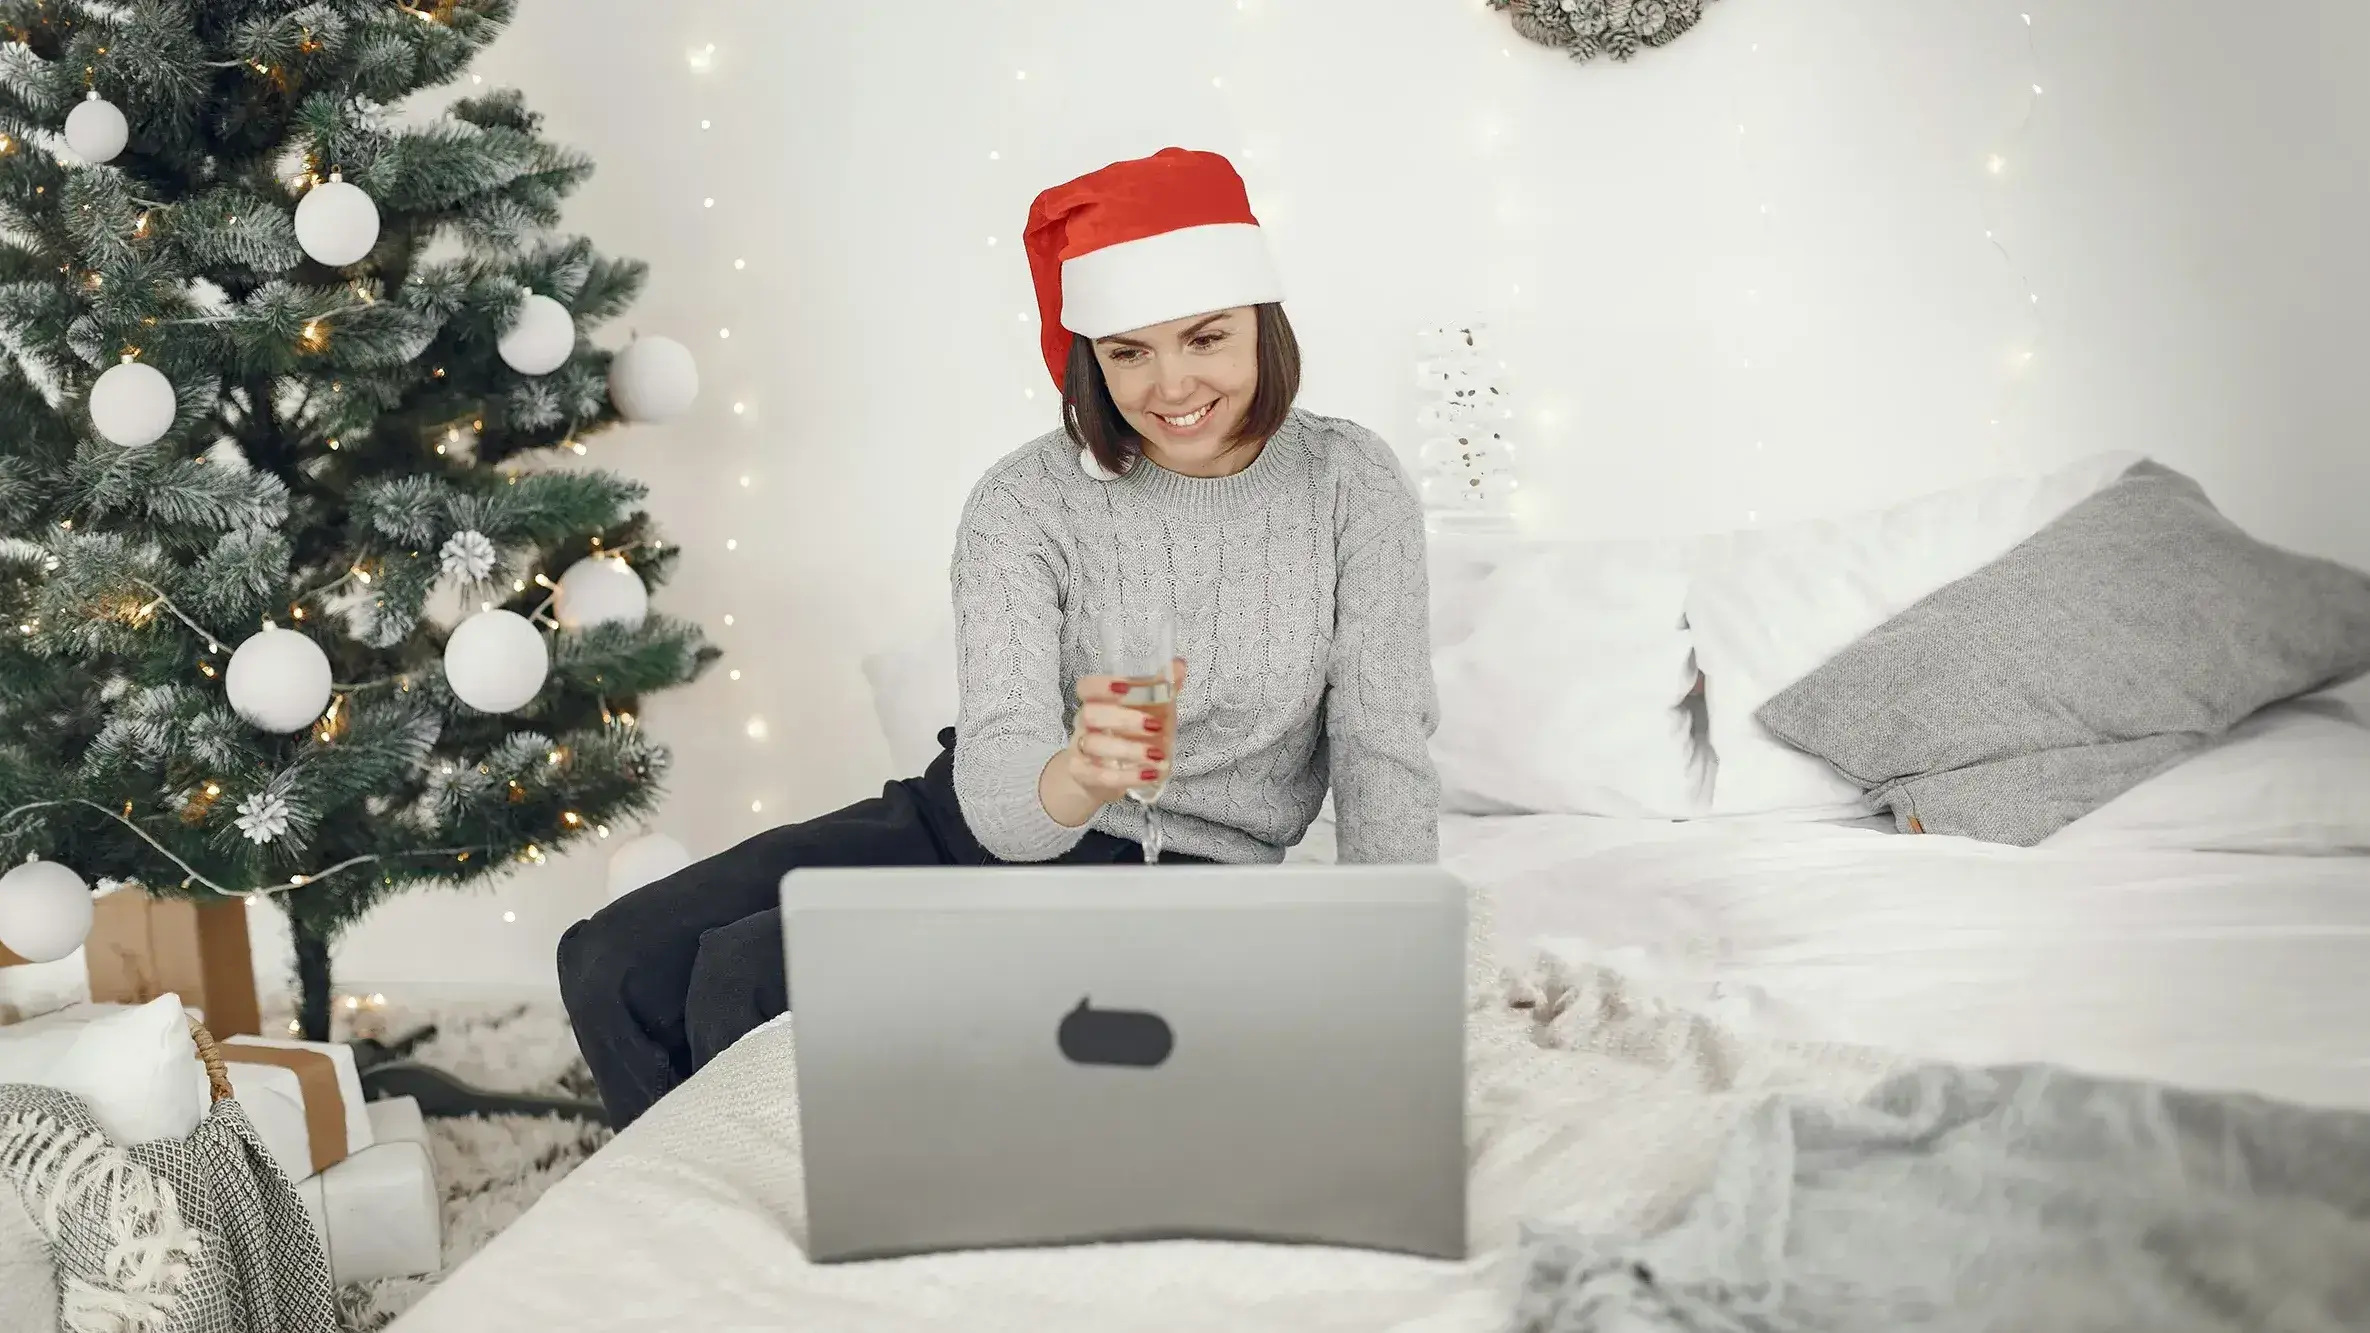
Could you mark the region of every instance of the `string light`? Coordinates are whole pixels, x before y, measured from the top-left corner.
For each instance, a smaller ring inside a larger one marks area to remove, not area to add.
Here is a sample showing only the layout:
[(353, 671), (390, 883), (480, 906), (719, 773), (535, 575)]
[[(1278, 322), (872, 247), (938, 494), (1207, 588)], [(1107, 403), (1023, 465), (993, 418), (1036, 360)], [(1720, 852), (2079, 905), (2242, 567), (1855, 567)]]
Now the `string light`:
[[(1755, 197), (1765, 196), (1769, 184), (1756, 152), (1757, 137), (1750, 133), (1751, 117), (1745, 113), (1737, 90), (1741, 80), (1730, 82), (1730, 115), (1739, 130), (1734, 140), (1736, 159), (1747, 190)], [(1757, 382), (1745, 403), (1752, 419), (1746, 426), (1754, 438), (1755, 458), (1766, 460), (1765, 440), (1772, 427), (1768, 388)], [(1754, 272), (1765, 275), (1769, 269), (1775, 239), (1770, 206), (1764, 198), (1757, 206), (1759, 224), (1755, 238)], [(1754, 309), (1743, 322), (1748, 350), (1767, 338), (1768, 316), (1762, 309), (1759, 285), (1745, 289), (1744, 304)], [(1766, 482), (1767, 473), (1756, 468), (1752, 481), (1756, 490)], [(1757, 524), (1758, 509), (1747, 510), (1747, 525)], [(1743, 372), (1751, 372), (1751, 357), (1741, 357)], [(1758, 53), (1758, 43), (1752, 44), (1752, 51)]]
[[(2030, 318), (2024, 336), (2010, 349), (2005, 362), (2008, 374), (1998, 382), (1993, 410), (1986, 417), (1989, 427), (1996, 432), (2010, 414), (2003, 406), (2019, 380), (2035, 361), (2036, 349), (2044, 330), (2039, 308), (2042, 301), (2019, 262), (1993, 226), (1985, 228), (1984, 240), (1997, 255), (2027, 299), (2022, 306)], [(2026, 55), (2034, 76), (2027, 80), (2031, 95), (2017, 123), (2009, 133), (2012, 138), (2021, 139), (2029, 128), (2044, 87), (2038, 79), (2039, 57), (2031, 12), (2018, 13), (2025, 32)], [(1993, 176), (2003, 176), (2007, 158), (2005, 152), (1995, 151), (1986, 157), (1986, 167)], [(2008, 437), (1995, 435), (2003, 450), (2009, 447)], [(2015, 460), (2003, 457), (2000, 462), (2013, 467)]]
[(752, 716), (745, 724), (745, 733), (749, 738), (759, 740), (765, 739), (768, 733), (767, 723), (762, 716)]

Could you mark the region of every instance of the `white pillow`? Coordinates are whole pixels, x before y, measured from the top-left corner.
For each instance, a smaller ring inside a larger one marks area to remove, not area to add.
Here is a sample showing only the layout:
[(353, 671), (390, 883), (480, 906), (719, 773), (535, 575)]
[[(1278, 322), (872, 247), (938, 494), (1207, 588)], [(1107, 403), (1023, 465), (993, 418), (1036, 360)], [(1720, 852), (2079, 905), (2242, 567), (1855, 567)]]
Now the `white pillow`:
[(2370, 726), (2339, 700), (2321, 697), (2272, 705), (2233, 727), (2215, 746), (2190, 757), (2055, 833), (2040, 845), (2050, 848), (2184, 850), (2312, 855), (2370, 855)]
[(865, 657), (861, 664), (872, 694), (875, 712), (899, 778), (918, 777), (941, 752), (937, 733), (955, 724), (959, 702), (954, 623), (950, 609), (925, 639)]
[(197, 1057), (180, 997), (169, 993), (141, 1006), (81, 1006), (0, 1029), (0, 1083), (26, 1083), (59, 1089), (77, 1096), (114, 1143), (127, 1148), (156, 1140), (182, 1138), (192, 1132), (208, 1111), (209, 1091), (203, 1066)]
[(1868, 813), (1863, 790), (1824, 761), (1783, 744), (1753, 717), (1768, 700), (1932, 592), (1981, 569), (2138, 463), (2136, 453), (2098, 454), (2048, 476), (1999, 478), (1915, 499), (1878, 512), (1731, 534), (1724, 556), (1708, 565), (1687, 594), (1686, 612), (1706, 686), (1709, 738), (1719, 768), (1710, 809), (1718, 815), (1780, 815), (1807, 820), (1847, 818)]
[(1711, 793), (1710, 757), (1696, 744), (1689, 700), (1697, 678), (1688, 633), (1681, 623), (1689, 576), (1687, 548), (1679, 543), (1544, 543), (1507, 555), (1474, 590), (1470, 628), (1434, 653), (1441, 719), (1431, 749), (1442, 783), (1443, 810), (1455, 813), (1553, 813), (1677, 819), (1703, 814)]
[(0, 1328), (15, 1333), (57, 1333), (60, 1292), (48, 1242), (14, 1188), (0, 1187)]

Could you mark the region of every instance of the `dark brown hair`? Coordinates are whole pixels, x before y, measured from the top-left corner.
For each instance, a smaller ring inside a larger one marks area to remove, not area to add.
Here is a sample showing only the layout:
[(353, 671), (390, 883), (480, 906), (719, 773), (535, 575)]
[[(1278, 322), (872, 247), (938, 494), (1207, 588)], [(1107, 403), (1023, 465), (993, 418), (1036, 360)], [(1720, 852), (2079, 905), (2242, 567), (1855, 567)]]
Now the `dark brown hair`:
[[(1091, 340), (1073, 335), (1065, 373), (1062, 408), (1065, 432), (1110, 472), (1125, 472), (1142, 450), (1143, 441), (1112, 400)], [(1228, 442), (1229, 450), (1267, 439), (1281, 427), (1297, 396), (1301, 370), (1297, 340), (1280, 303), (1254, 305), (1258, 383), (1245, 416)]]

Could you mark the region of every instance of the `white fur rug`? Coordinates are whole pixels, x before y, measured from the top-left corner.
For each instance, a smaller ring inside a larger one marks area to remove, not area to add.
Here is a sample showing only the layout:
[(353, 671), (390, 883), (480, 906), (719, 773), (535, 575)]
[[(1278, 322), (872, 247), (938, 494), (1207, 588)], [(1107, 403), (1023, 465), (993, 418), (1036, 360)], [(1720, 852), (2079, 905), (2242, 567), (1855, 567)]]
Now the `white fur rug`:
[[(604, 1127), (559, 1118), (504, 1116), (429, 1120), (428, 1126), (443, 1203), (443, 1273), (451, 1271), (514, 1221), (545, 1192), (606, 1142), (612, 1133)], [(413, 1052), (413, 1057), (487, 1089), (596, 1097), (563, 1012), (555, 1001), (545, 1004), (445, 1003), (419, 1009), (393, 1003), (377, 1010), (337, 1011), (336, 1036), (400, 1034), (431, 1021), (439, 1034)], [(440, 1280), (440, 1275), (346, 1285), (337, 1293), (341, 1325), (351, 1333), (372, 1333), (402, 1314)]]

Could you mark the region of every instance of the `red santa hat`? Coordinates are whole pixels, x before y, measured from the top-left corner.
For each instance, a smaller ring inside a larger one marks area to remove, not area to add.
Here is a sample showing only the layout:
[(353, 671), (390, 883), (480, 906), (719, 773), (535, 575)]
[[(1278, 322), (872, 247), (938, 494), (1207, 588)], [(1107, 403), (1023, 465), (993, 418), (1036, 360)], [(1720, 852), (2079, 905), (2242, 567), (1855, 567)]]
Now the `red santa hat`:
[(1170, 147), (1144, 158), (1118, 162), (1041, 193), (1032, 204), (1024, 239), (1038, 301), (1043, 355), (1056, 386), (1062, 386), (1073, 335), (1095, 339), (1206, 312), (1282, 300), (1281, 282), (1243, 184), (1228, 160), (1217, 154)]

